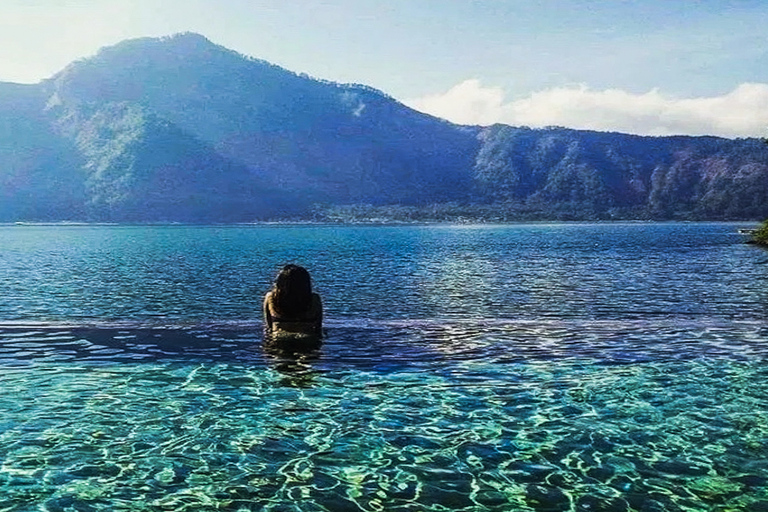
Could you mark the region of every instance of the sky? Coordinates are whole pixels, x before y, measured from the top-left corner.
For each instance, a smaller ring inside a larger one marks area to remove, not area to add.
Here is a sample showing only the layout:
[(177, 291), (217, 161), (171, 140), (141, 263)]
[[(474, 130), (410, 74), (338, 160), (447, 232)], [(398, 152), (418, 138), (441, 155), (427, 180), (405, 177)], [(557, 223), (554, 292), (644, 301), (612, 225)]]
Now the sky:
[(496, 123), (535, 127), (554, 126), (655, 135), (681, 134), (735, 137), (768, 137), (768, 0), (203, 0), (0, 0), (0, 82), (35, 83), (56, 73), (73, 60), (93, 55), (101, 48), (131, 38), (196, 31), (217, 44), (300, 73), (332, 81), (369, 85), (416, 109), (457, 123), (486, 125)]

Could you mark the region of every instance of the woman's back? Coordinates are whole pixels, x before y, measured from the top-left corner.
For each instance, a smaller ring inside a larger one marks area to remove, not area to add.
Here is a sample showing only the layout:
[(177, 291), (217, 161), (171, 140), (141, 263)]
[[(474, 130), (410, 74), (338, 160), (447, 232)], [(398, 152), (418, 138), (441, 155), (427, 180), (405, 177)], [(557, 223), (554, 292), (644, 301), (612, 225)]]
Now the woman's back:
[(276, 279), (273, 288), (266, 295), (264, 299), (263, 310), (266, 329), (273, 339), (312, 338), (319, 340), (322, 335), (322, 321), (323, 311), (320, 296), (312, 291), (309, 273), (302, 267), (290, 264), (283, 267)]
[(320, 336), (322, 331), (322, 304), (320, 296), (316, 293), (312, 293), (309, 306), (305, 311), (288, 315), (281, 313), (276, 303), (274, 292), (270, 291), (265, 295), (264, 306), (265, 323), (272, 334), (283, 333), (288, 333)]

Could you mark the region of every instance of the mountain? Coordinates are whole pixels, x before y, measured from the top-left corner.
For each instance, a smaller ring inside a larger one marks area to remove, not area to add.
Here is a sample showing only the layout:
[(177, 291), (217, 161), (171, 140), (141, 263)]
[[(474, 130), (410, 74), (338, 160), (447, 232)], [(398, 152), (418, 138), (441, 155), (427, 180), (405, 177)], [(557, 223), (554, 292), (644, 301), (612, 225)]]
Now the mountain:
[(44, 110), (45, 100), (44, 92), (40, 86), (0, 83), (0, 220), (55, 219), (81, 216), (82, 211), (72, 211), (83, 204), (85, 191), (78, 172), (79, 162), (76, 157), (76, 153), (67, 140), (59, 137)]
[(479, 133), (482, 143), (474, 168), (473, 179), (482, 200), (502, 203), (557, 218), (598, 218), (725, 219), (763, 218), (768, 215), (768, 146), (758, 139), (735, 140), (713, 137), (647, 137), (615, 133), (580, 131), (557, 128), (538, 130), (493, 125)]
[(424, 219), (463, 216), (509, 220), (526, 218), (679, 218), (702, 219), (753, 218), (768, 217), (768, 147), (755, 139), (733, 140), (710, 137), (646, 137), (555, 128), (540, 130), (499, 125), (488, 127), (459, 126), (411, 109), (373, 88), (356, 84), (339, 84), (310, 78), (223, 48), (194, 33), (162, 38), (145, 38), (125, 41), (72, 64), (49, 79), (34, 85), (0, 84), (0, 221), (31, 220), (65, 220), (233, 222), (281, 218), (335, 218), (398, 217)]
[[(84, 118), (110, 118), (112, 109), (138, 109), (163, 120), (182, 134), (195, 138), (204, 149), (247, 168), (257, 187), (252, 196), (260, 204), (268, 197), (278, 197), (296, 211), (317, 202), (417, 203), (428, 190), (437, 199), (454, 195), (470, 182), (466, 170), (471, 164), (476, 141), (448, 123), (416, 112), (378, 92), (362, 86), (346, 86), (305, 78), (265, 62), (248, 59), (191, 33), (166, 39), (136, 39), (103, 50), (93, 58), (72, 64), (45, 84), (56, 105), (51, 110), (66, 123), (71, 138), (82, 138)], [(108, 119), (107, 124), (125, 128), (125, 123)], [(108, 140), (125, 139), (117, 134), (108, 134)]]

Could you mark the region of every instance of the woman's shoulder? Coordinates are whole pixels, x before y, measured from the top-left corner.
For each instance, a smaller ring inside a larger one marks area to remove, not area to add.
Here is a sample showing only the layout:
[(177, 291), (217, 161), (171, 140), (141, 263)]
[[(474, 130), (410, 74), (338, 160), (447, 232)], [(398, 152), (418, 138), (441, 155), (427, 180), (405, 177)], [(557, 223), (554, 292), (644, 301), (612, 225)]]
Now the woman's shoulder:
[(268, 308), (270, 311), (274, 309), (274, 294), (272, 289), (265, 294), (263, 302), (265, 308)]

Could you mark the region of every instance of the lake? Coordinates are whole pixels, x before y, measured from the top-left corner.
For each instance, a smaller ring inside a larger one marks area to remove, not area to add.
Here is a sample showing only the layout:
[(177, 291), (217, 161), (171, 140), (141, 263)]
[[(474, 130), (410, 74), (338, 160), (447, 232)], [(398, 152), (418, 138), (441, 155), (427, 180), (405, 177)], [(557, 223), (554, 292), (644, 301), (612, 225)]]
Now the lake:
[[(768, 252), (745, 244), (734, 223), (576, 223), (568, 224), (395, 226), (89, 226), (4, 225), (0, 234), (0, 511), (200, 510), (345, 511), (517, 510), (656, 511), (768, 510)], [(262, 346), (261, 300), (280, 267), (288, 261), (306, 265), (325, 304), (326, 338), (321, 350), (304, 354), (279, 354)]]

